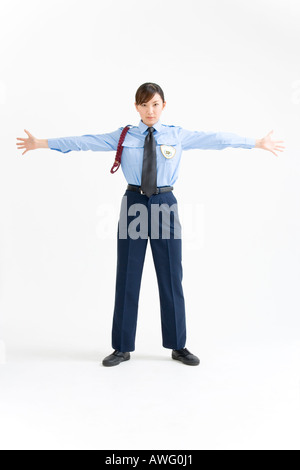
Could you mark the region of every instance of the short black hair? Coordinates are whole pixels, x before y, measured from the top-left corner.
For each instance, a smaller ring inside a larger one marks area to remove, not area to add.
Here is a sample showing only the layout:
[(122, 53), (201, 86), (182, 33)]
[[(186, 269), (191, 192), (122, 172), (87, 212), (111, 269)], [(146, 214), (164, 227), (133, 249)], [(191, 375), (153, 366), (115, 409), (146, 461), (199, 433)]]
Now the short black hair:
[(145, 103), (152, 99), (155, 94), (158, 93), (161, 97), (163, 102), (165, 102), (163, 90), (161, 88), (158, 84), (151, 82), (147, 82), (141, 85), (140, 85), (136, 92), (135, 97), (136, 104), (139, 105), (143, 103)]

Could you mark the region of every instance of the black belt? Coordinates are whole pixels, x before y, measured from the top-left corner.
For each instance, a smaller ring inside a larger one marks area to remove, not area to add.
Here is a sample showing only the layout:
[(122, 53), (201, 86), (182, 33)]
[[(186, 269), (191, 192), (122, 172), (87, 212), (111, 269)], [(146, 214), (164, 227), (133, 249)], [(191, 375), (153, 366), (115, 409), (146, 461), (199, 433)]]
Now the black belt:
[[(153, 194), (158, 194), (164, 192), (172, 191), (173, 190), (173, 186), (166, 186), (162, 187), (158, 187), (156, 193)], [(141, 186), (128, 184), (127, 189), (128, 190), (140, 192), (142, 194), (146, 194), (141, 190)]]

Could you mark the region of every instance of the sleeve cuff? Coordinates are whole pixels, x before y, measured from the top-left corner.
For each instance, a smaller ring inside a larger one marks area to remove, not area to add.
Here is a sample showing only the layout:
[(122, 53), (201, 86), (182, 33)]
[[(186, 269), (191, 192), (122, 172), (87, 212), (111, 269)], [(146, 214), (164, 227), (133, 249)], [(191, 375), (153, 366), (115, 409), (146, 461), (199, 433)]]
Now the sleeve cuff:
[(247, 137), (246, 136), (245, 141), (246, 148), (253, 148), (255, 147), (256, 139), (251, 137)]
[(54, 138), (49, 138), (47, 139), (48, 141), (48, 147), (51, 149), (55, 150), (59, 150), (59, 147), (56, 139)]
[(59, 139), (53, 138), (48, 139), (48, 145), (49, 149), (55, 150), (60, 152), (63, 153), (67, 153), (71, 151), (72, 150), (62, 150), (61, 145), (59, 143)]

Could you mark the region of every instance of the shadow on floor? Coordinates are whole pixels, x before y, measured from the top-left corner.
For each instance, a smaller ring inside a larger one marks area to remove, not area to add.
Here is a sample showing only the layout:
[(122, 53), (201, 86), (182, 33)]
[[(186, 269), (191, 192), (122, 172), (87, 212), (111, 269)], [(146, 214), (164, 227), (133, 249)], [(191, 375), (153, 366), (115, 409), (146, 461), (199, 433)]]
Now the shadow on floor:
[[(101, 352), (98, 350), (74, 349), (61, 348), (57, 347), (49, 348), (44, 347), (28, 348), (22, 348), (7, 350), (7, 362), (14, 361), (40, 360), (47, 361), (73, 361), (102, 362), (102, 359), (113, 352), (113, 350), (109, 351)], [(171, 352), (167, 356), (156, 354), (144, 354), (133, 351), (131, 354), (131, 360), (136, 361), (171, 361)]]

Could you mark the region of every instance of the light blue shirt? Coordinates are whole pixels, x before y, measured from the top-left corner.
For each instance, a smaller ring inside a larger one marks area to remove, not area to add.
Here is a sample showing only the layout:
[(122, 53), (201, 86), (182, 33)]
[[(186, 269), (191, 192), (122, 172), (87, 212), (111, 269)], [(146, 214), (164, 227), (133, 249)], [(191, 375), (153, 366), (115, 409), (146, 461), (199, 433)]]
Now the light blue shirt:
[[(183, 150), (196, 149), (214, 149), (221, 150), (227, 147), (250, 149), (255, 147), (255, 138), (249, 137), (243, 137), (233, 133), (225, 132), (207, 132), (186, 130), (179, 126), (162, 124), (160, 120), (151, 126), (155, 128), (153, 135), (156, 141), (157, 163), (157, 186), (174, 185), (178, 177), (181, 158)], [(140, 120), (139, 125), (131, 127), (128, 131), (122, 144), (123, 148), (121, 159), (121, 167), (127, 183), (137, 185), (141, 185), (141, 180), (143, 160), (144, 142), (147, 132), (148, 126)], [(93, 135), (89, 134), (77, 136), (54, 138), (48, 139), (48, 145), (50, 149), (65, 153), (72, 151), (86, 150), (99, 151), (116, 151), (123, 126), (113, 132)], [(170, 158), (166, 158), (163, 153), (162, 145), (167, 145), (173, 147), (172, 152), (174, 155)], [(111, 167), (115, 160), (111, 159)]]

